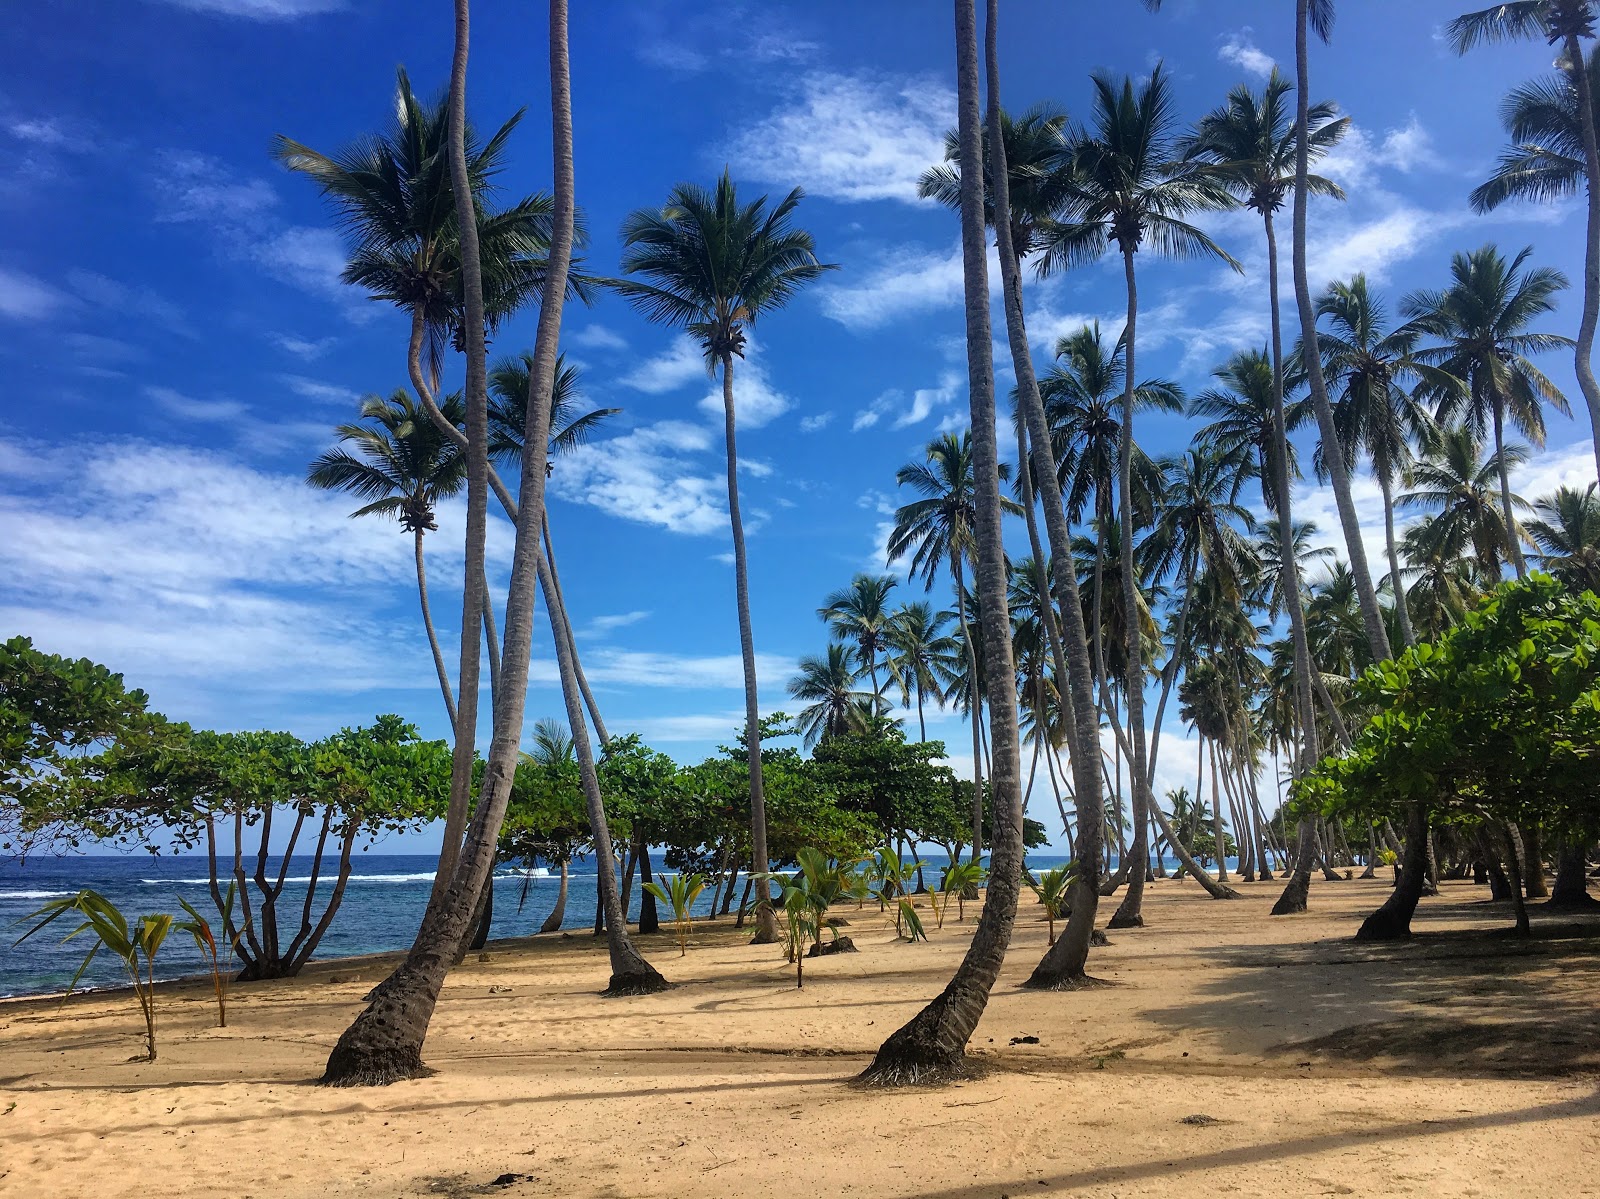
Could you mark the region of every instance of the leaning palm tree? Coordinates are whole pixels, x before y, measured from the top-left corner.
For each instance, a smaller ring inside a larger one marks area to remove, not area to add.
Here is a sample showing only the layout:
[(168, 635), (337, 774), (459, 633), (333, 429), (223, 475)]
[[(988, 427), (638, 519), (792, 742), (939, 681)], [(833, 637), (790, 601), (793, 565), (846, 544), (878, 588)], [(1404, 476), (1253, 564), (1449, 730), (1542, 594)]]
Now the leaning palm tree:
[[(1432, 437), (1432, 420), (1415, 392), (1416, 385), (1423, 382), (1443, 396), (1459, 393), (1462, 383), (1451, 374), (1422, 362), (1415, 353), (1419, 333), (1411, 326), (1389, 329), (1382, 301), (1371, 291), (1365, 274), (1357, 274), (1348, 283), (1334, 282), (1317, 302), (1318, 315), (1329, 319), (1330, 331), (1318, 333), (1326, 379), (1339, 393), (1334, 406), (1339, 451), (1352, 471), (1365, 455), (1379, 485), (1384, 505), (1386, 547), (1391, 585), (1398, 595), (1402, 586), (1394, 523), (1394, 489), (1414, 458), (1413, 447)], [(1408, 646), (1416, 644), (1405, 603), (1397, 601), (1396, 610), (1403, 639)], [(1319, 446), (1319, 467), (1326, 469), (1323, 459), (1331, 447)]]
[(871, 727), (880, 702), (878, 695), (857, 690), (860, 673), (851, 663), (852, 652), (849, 646), (836, 642), (829, 645), (825, 657), (805, 656), (799, 660), (799, 673), (787, 684), (790, 696), (809, 705), (798, 714), (797, 725), (808, 748), (837, 736), (862, 732)]
[(1492, 243), (1472, 252), (1453, 255), (1450, 288), (1416, 292), (1406, 298), (1405, 308), (1414, 330), (1439, 342), (1415, 354), (1461, 384), (1448, 388), (1436, 381), (1426, 381), (1425, 392), (1437, 401), (1441, 422), (1459, 418), (1475, 437), (1482, 437), (1486, 427), (1492, 429), (1496, 463), (1500, 469), (1501, 508), (1511, 562), (1520, 577), (1527, 571), (1518, 542), (1508, 470), (1512, 460), (1505, 453), (1505, 426), (1509, 420), (1536, 448), (1545, 440), (1544, 403), (1568, 414), (1566, 397), (1533, 363), (1528, 355), (1573, 344), (1565, 336), (1531, 331), (1530, 325), (1556, 308), (1556, 295), (1568, 285), (1564, 275), (1553, 268), (1523, 267), (1533, 250), (1529, 245), (1509, 262)]
[(1581, 177), (1587, 196), (1583, 308), (1575, 351), (1575, 370), (1588, 407), (1595, 436), (1596, 466), (1600, 473), (1600, 389), (1592, 365), (1593, 346), (1600, 321), (1600, 145), (1597, 141), (1596, 50), (1585, 56), (1581, 42), (1595, 37), (1599, 10), (1593, 0), (1512, 0), (1455, 19), (1446, 30), (1459, 54), (1482, 42), (1539, 37), (1562, 48), (1557, 64), (1564, 86), (1523, 85), (1507, 98), (1507, 124), (1517, 147), (1504, 158), (1493, 182), (1473, 194), (1474, 206), (1489, 207), (1512, 195), (1541, 199), (1574, 193)]
[[(1007, 599), (1000, 468), (996, 438), (996, 412), (983, 211), (977, 24), (974, 0), (959, 0), (955, 10), (960, 171), (962, 183), (961, 221), (975, 512), (969, 532), (977, 551), (976, 579), (986, 665), (998, 684), (991, 695), (992, 803), (994, 829), (989, 890), (968, 951), (943, 992), (882, 1044), (862, 1079), (884, 1085), (925, 1082), (969, 1073), (964, 1048), (982, 1016), (1009, 942), (1020, 893), (1023, 849), (1018, 718)], [(998, 18), (995, 3), (988, 8), (991, 36)], [(981, 816), (982, 794), (975, 788), (974, 800)]]
[[(749, 329), (762, 314), (785, 306), (804, 285), (834, 267), (819, 261), (812, 236), (791, 220), (804, 194), (798, 187), (770, 208), (767, 196), (741, 206), (731, 177), (725, 169), (712, 192), (693, 184), (676, 185), (662, 208), (637, 210), (624, 221), (622, 267), (627, 276), (613, 285), (652, 321), (685, 330), (700, 343), (709, 372), (721, 374), (727, 462), (727, 485), (746, 702), (753, 859), (760, 872), (769, 867), (759, 728), (760, 715), (749, 594), (747, 557), (737, 483), (736, 412), (732, 362), (745, 354)], [(756, 943), (774, 943), (778, 937), (771, 903), (758, 902)]]
[[(343, 444), (318, 456), (308, 468), (307, 482), (315, 488), (346, 491), (368, 501), (351, 516), (381, 515), (393, 518), (413, 536), (415, 566), (423, 620), (450, 723), (454, 729), (457, 710), (449, 675), (431, 617), (424, 556), (424, 533), (435, 530), (435, 507), (440, 500), (458, 495), (466, 484), (466, 460), (455, 443), (441, 434), (406, 391), (398, 390), (387, 400), (372, 395), (362, 402), (362, 424), (341, 424), (336, 430)], [(464, 421), (464, 405), (459, 395), (451, 395), (441, 406), (446, 419), (457, 425)]]
[[(1175, 99), (1169, 77), (1158, 64), (1142, 87), (1102, 72), (1093, 77), (1095, 100), (1091, 127), (1075, 132), (1066, 165), (1061, 216), (1044, 231), (1040, 274), (1098, 261), (1115, 245), (1123, 261), (1127, 306), (1122, 424), (1119, 442), (1117, 485), (1123, 546), (1133, 545), (1135, 518), (1132, 493), (1138, 298), (1135, 263), (1141, 248), (1168, 257), (1219, 259), (1240, 270), (1238, 263), (1188, 219), (1198, 212), (1231, 208), (1235, 199), (1212, 168), (1182, 157), (1176, 132)], [(1151, 808), (1141, 688), (1133, 685), (1128, 691), (1129, 761), (1134, 778), (1135, 860), (1142, 860), (1147, 848), (1148, 814)], [(1143, 871), (1134, 870), (1112, 927), (1142, 924)], [(1125, 612), (1136, 608), (1137, 583), (1131, 554), (1124, 554), (1121, 582)], [(1141, 648), (1134, 623), (1129, 625), (1127, 646), (1131, 678), (1142, 678)]]
[(879, 677), (879, 658), (887, 647), (888, 627), (891, 616), (888, 606), (888, 595), (898, 585), (894, 576), (857, 574), (850, 585), (829, 595), (818, 612), (835, 636), (854, 643), (859, 666), (872, 678), (873, 696), (881, 696), (882, 688)]
[(890, 680), (899, 685), (903, 704), (909, 704), (914, 691), (919, 724), (919, 741), (927, 741), (924, 707), (926, 694), (940, 695), (960, 670), (961, 645), (957, 639), (946, 632), (952, 613), (936, 612), (932, 605), (922, 600), (905, 604), (891, 615), (883, 632)]
[(1535, 500), (1533, 506), (1538, 518), (1524, 522), (1525, 532), (1538, 548), (1537, 560), (1540, 566), (1576, 591), (1600, 591), (1600, 500), (1594, 483), (1584, 488), (1560, 487), (1553, 493)]

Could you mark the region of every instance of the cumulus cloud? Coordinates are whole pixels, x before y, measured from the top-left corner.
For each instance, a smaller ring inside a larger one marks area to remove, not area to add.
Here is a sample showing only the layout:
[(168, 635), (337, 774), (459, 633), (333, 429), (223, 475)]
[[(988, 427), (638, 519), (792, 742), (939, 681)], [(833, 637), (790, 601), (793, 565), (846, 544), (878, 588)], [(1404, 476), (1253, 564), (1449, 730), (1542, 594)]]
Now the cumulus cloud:
[(1220, 61), (1237, 66), (1250, 73), (1265, 78), (1270, 75), (1276, 64), (1273, 58), (1255, 46), (1250, 28), (1246, 27), (1238, 32), (1227, 36), (1218, 50), (1217, 56)]
[(727, 528), (725, 483), (706, 457), (714, 443), (709, 429), (683, 421), (661, 421), (617, 437), (580, 446), (562, 459), (551, 481), (556, 496), (572, 502), (585, 503), (620, 518), (689, 535), (713, 535)]
[(786, 187), (803, 184), (809, 193), (841, 201), (896, 200), (916, 204), (918, 178), (944, 156), (943, 134), (955, 124), (955, 96), (948, 86), (930, 79), (865, 77), (818, 71), (801, 76), (790, 95), (773, 112), (737, 132), (726, 148), (726, 157), (741, 173)]
[(832, 422), (834, 415), (831, 411), (804, 416), (799, 422), (801, 432), (811, 433), (818, 432), (824, 429)]
[[(960, 245), (946, 251), (914, 246), (888, 247), (863, 269), (853, 271), (848, 281), (829, 282), (814, 289), (824, 315), (857, 330), (867, 330), (930, 311), (953, 308), (962, 303), (964, 280)], [(992, 296), (999, 294), (1000, 279), (996, 251), (989, 247), (989, 287)]]

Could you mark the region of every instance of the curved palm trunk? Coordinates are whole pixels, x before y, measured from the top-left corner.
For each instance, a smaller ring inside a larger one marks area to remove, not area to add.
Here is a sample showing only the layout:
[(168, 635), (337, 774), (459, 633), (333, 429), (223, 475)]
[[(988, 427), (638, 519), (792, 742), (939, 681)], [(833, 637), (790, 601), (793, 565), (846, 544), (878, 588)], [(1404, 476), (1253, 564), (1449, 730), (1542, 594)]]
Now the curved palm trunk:
[(422, 616), (452, 731), (456, 726), (456, 705), (443, 655), (431, 617), (424, 558), (423, 530), (419, 527), (414, 533), (414, 555)]
[(1396, 611), (1403, 639), (1407, 647), (1415, 646), (1416, 640), (1408, 609), (1408, 601), (1398, 559), (1392, 493), (1392, 478), (1388, 469), (1376, 471), (1381, 490), (1384, 508), (1386, 547)]
[(1590, 414), (1595, 449), (1597, 477), (1600, 477), (1600, 383), (1596, 379), (1592, 363), (1593, 348), (1600, 319), (1600, 150), (1597, 146), (1592, 90), (1586, 61), (1578, 36), (1572, 35), (1565, 39), (1565, 53), (1578, 98), (1579, 122), (1584, 151), (1587, 198), (1583, 306), (1575, 353), (1575, 371)]
[[(1271, 209), (1263, 214), (1269, 261), (1269, 292), (1273, 366), (1273, 424), (1271, 442), (1271, 462), (1262, 464), (1274, 480), (1279, 524), (1279, 554), (1285, 607), (1290, 624), (1296, 711), (1303, 741), (1291, 768), (1297, 775), (1302, 766), (1316, 758), (1313, 688), (1314, 671), (1305, 626), (1298, 561), (1295, 554), (1284, 398), (1284, 373), (1277, 240)], [(1294, 865), (1284, 890), (1272, 909), (1272, 915), (1304, 911), (1308, 901), (1311, 865), (1311, 842), (1307, 820), (1300, 821)]]
[[(732, 354), (725, 353), (721, 357), (727, 467), (727, 485), (731, 531), (735, 561), (737, 607), (745, 687), (753, 860), (756, 872), (770, 870), (760, 742), (760, 717), (754, 643), (750, 610), (746, 548), (738, 495), (735, 404), (732, 380)], [(777, 928), (767, 883), (761, 881), (757, 895), (755, 944), (776, 943)]]
[(983, 802), (982, 798), (983, 760), (981, 731), (982, 709), (979, 665), (977, 648), (966, 615), (965, 595), (960, 551), (951, 554), (951, 566), (956, 595), (956, 609), (968, 660), (973, 752), (973, 836), (971, 861), (977, 862), (981, 855)]
[[(1305, 353), (1304, 360), (1312, 401), (1323, 445), (1333, 451), (1325, 454), (1347, 550), (1360, 601), (1363, 618), (1374, 661), (1384, 661), (1392, 656), (1369, 566), (1351, 491), (1350, 477), (1343, 455), (1337, 451), (1339, 441), (1318, 353)], [(1307, 260), (1308, 158), (1308, 107), (1309, 84), (1307, 15), (1309, 0), (1297, 0), (1296, 53), (1297, 75), (1296, 173), (1293, 224), (1293, 275), (1304, 346), (1317, 346), (1316, 319), (1308, 278)]]
[[(1022, 820), (1019, 787), (1018, 711), (1008, 606), (995, 421), (994, 385), (982, 194), (975, 0), (956, 0), (962, 235), (970, 405), (975, 486), (977, 581), (986, 661), (994, 679), (1003, 681), (989, 699), (992, 741), (993, 841), (987, 894), (968, 951), (944, 991), (882, 1045), (861, 1080), (880, 1085), (928, 1082), (969, 1073), (964, 1048), (982, 1015), (1009, 944), (1022, 883)], [(990, 32), (995, 25), (995, 2), (990, 0)]]
[[(422, 1069), (421, 1050), (444, 978), (463, 938), (494, 860), (500, 826), (509, 797), (522, 728), (533, 619), (533, 602), (544, 500), (550, 401), (559, 333), (573, 240), (574, 192), (566, 0), (551, 0), (549, 25), (554, 169), (552, 227), (546, 297), (539, 316), (526, 425), (529, 431), (522, 462), (523, 494), (507, 597), (503, 687), (496, 697), (492, 738), (478, 801), (459, 860), (441, 896), (430, 902), (411, 953), (342, 1036), (329, 1057), (323, 1081), (335, 1085), (382, 1084), (417, 1075)], [(473, 201), (465, 163), (465, 92), (469, 29), (468, 0), (456, 0), (449, 142), (451, 177), (461, 233), (468, 366), (469, 506), (461, 684), (456, 760), (470, 783), (475, 729), (481, 581), (488, 491), (483, 293)]]
[[(563, 634), (570, 652), (576, 681), (597, 736), (603, 748), (609, 743), (610, 738), (587, 680), (576, 645), (570, 622), (563, 621)], [(563, 612), (565, 611), (564, 598), (556, 565), (555, 553), (551, 539), (547, 512), (543, 526), (544, 551), (553, 589), (560, 599)]]
[(558, 895), (554, 907), (537, 932), (541, 934), (559, 931), (564, 921), (564, 916), (569, 890), (569, 863), (564, 859), (559, 863), (560, 877)]
[(1121, 574), (1127, 665), (1127, 721), (1131, 742), (1129, 773), (1133, 783), (1131, 799), (1134, 839), (1128, 850), (1128, 860), (1133, 863), (1122, 902), (1108, 924), (1111, 929), (1143, 926), (1142, 903), (1147, 871), (1142, 866), (1147, 857), (1149, 810), (1146, 782), (1148, 775), (1144, 713), (1142, 640), (1138, 609), (1139, 594), (1134, 559), (1134, 516), (1132, 504), (1132, 463), (1138, 297), (1133, 247), (1124, 246), (1123, 253), (1127, 303), (1123, 420), (1119, 438), (1118, 487), (1119, 520), (1121, 535)]
[(1520, 544), (1519, 527), (1515, 520), (1512, 504), (1508, 469), (1504, 454), (1504, 405), (1497, 396), (1493, 402), (1493, 427), (1500, 495), (1501, 511), (1507, 550), (1518, 578), (1525, 579), (1527, 575), (1527, 568)]

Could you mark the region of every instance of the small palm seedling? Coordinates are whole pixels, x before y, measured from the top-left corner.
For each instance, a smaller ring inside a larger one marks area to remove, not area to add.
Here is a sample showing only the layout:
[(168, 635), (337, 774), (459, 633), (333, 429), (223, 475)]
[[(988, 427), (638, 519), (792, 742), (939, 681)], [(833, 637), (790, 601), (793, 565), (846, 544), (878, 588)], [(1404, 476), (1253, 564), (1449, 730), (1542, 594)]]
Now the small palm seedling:
[(131, 927), (122, 912), (105, 896), (86, 888), (73, 895), (53, 900), (22, 920), (38, 920), (15, 944), (20, 944), (68, 912), (84, 916), (84, 922), (63, 938), (63, 943), (85, 933), (95, 933), (95, 939), (69, 986), (69, 993), (73, 990), (100, 949), (105, 948), (120, 959), (132, 984), (145, 1021), (147, 1048), (145, 1056), (133, 1060), (155, 1061), (157, 1055), (154, 1027), (154, 961), (173, 924), (173, 916), (163, 913), (142, 915)]
[(988, 872), (981, 862), (970, 861), (951, 865), (946, 871), (942, 885), (943, 903), (946, 908), (952, 893), (956, 896), (958, 907), (958, 920), (964, 920), (964, 900), (970, 894), (975, 897), (979, 886), (984, 882)]
[[(221, 967), (217, 943), (209, 922), (186, 900), (179, 897), (179, 903), (190, 918), (175, 925), (177, 931), (190, 933), (209, 967), (219, 1011), (218, 1027), (226, 1027), (226, 1000), (228, 977)], [(237, 883), (230, 881), (226, 894), (222, 915), (224, 928), (230, 927), (232, 911)], [(235, 934), (230, 950), (235, 947), (239, 934)]]
[(1052, 947), (1056, 942), (1055, 921), (1069, 915), (1068, 902), (1069, 892), (1075, 869), (1074, 863), (1069, 863), (1044, 871), (1036, 881), (1031, 870), (1024, 869), (1024, 880), (1037, 897), (1047, 916), (1049, 931), (1049, 943)]
[(644, 889), (671, 909), (680, 950), (680, 956), (686, 955), (688, 938), (691, 928), (693, 906), (706, 885), (706, 877), (700, 874), (679, 874), (671, 876), (669, 883), (664, 884), (658, 881), (643, 883)]
[(904, 937), (912, 941), (927, 939), (921, 920), (909, 895), (907, 885), (924, 864), (920, 859), (904, 864), (897, 854), (890, 854), (887, 849), (880, 849), (871, 861), (868, 874), (870, 893), (879, 902), (881, 911), (891, 902), (896, 904), (897, 921), (896, 928), (897, 938)]

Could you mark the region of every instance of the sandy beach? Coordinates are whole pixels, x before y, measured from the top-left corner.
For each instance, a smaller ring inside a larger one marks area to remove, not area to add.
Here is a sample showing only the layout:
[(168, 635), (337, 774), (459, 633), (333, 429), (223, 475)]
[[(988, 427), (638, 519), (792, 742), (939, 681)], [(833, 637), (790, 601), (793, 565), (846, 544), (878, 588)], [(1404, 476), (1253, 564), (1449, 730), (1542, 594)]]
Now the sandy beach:
[(1209, 902), (1193, 885), (1154, 883), (1145, 930), (1119, 933), (1092, 961), (1106, 988), (1050, 995), (1018, 989), (1046, 943), (1042, 913), (1026, 907), (1001, 981), (971, 1048), (993, 1070), (982, 1080), (936, 1091), (868, 1092), (846, 1086), (880, 1041), (944, 983), (971, 933), (953, 914), (929, 945), (897, 943), (876, 911), (844, 912), (860, 952), (810, 963), (803, 992), (778, 954), (724, 925), (697, 929), (686, 958), (664, 936), (643, 941), (676, 988), (646, 999), (604, 1000), (605, 951), (587, 935), (497, 943), (450, 975), (424, 1052), (433, 1076), (376, 1090), (331, 1090), (312, 1085), (333, 1042), (392, 958), (315, 963), (301, 978), (234, 988), (228, 1028), (218, 1030), (208, 984), (171, 984), (159, 995), (157, 1063), (129, 1063), (142, 1031), (131, 996), (107, 994), (0, 1004), (0, 1193), (18, 1196), (448, 1196), (841, 1194), (946, 1199), (1053, 1194), (1156, 1196), (1202, 1193), (1511, 1196), (1600, 1194), (1593, 1163), (1600, 1148), (1600, 920), (1540, 915), (1529, 943), (1498, 934), (1511, 913), (1460, 882), (1422, 905), (1412, 943), (1374, 948), (1350, 941), (1358, 918), (1383, 897), (1382, 881), (1315, 885), (1310, 915), (1268, 919), (1277, 884), (1244, 885), (1241, 902)]

